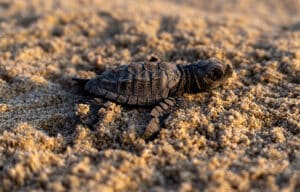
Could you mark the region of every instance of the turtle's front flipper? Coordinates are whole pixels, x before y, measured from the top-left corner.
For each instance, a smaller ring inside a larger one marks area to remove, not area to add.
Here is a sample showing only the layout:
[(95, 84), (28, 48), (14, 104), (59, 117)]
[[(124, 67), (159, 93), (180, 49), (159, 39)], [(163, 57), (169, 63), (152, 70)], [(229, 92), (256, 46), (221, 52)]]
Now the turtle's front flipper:
[(144, 132), (143, 137), (144, 139), (148, 139), (160, 130), (161, 126), (161, 122), (160, 119), (162, 118), (169, 113), (170, 113), (171, 109), (175, 107), (176, 101), (174, 98), (170, 97), (171, 98), (166, 98), (166, 99), (162, 101), (152, 109), (151, 113), (150, 113), (152, 118), (146, 128)]
[(153, 62), (160, 62), (161, 61), (159, 57), (158, 56), (151, 54), (153, 55), (148, 56), (147, 59), (148, 61)]

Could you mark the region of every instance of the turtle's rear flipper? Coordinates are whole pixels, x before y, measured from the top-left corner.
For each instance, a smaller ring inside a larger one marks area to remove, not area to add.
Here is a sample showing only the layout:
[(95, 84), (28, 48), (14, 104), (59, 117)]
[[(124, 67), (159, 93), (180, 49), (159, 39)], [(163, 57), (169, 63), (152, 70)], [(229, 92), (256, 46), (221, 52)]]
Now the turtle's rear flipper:
[(78, 93), (85, 96), (93, 96), (90, 94), (86, 91), (85, 92), (85, 87), (86, 83), (90, 80), (88, 79), (76, 78), (72, 78), (73, 81), (75, 81), (77, 86), (76, 85), (77, 89), (76, 87)]
[(79, 85), (80, 87), (84, 87), (85, 85), (90, 79), (86, 79), (78, 78), (75, 77), (71, 79), (77, 83), (77, 85)]

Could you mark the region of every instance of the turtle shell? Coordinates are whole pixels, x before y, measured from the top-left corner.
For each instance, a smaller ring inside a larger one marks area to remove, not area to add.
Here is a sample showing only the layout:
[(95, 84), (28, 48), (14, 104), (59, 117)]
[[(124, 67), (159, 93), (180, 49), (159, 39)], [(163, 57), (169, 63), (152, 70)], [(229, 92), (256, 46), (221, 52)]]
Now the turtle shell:
[(124, 104), (144, 106), (149, 105), (155, 104), (159, 102), (163, 99), (168, 97), (171, 92), (171, 90), (176, 89), (179, 83), (181, 75), (181, 71), (179, 69), (175, 64), (164, 62), (134, 62), (128, 65), (122, 65), (112, 70), (107, 71), (96, 77), (88, 81), (85, 86), (85, 91), (86, 91), (96, 96), (100, 96), (113, 101)]

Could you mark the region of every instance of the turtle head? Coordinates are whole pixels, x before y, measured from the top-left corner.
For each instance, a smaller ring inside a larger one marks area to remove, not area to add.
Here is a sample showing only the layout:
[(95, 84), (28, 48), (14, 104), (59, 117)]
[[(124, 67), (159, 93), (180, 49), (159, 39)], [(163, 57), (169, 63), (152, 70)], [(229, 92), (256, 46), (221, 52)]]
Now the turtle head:
[(222, 62), (217, 59), (212, 59), (203, 61), (201, 61), (195, 64), (193, 64), (189, 67), (190, 81), (191, 82), (189, 86), (191, 91), (188, 92), (202, 92), (210, 90), (217, 87), (221, 85), (231, 76), (232, 76), (233, 70), (232, 66), (228, 64), (226, 64)]

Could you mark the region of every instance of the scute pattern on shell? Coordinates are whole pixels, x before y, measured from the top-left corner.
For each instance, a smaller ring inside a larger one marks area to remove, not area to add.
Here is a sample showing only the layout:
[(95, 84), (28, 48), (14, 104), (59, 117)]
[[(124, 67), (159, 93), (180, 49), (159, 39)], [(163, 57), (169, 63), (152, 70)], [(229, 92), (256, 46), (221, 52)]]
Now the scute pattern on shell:
[(152, 105), (158, 103), (163, 99), (168, 97), (171, 90), (176, 88), (180, 80), (181, 74), (179, 68), (174, 64), (166, 62), (134, 62), (128, 65), (123, 65), (116, 68), (110, 71), (107, 71), (91, 80), (86, 84), (85, 89), (89, 92), (97, 96), (104, 97), (110, 100), (118, 102), (124, 104), (145, 106), (146, 105)]

